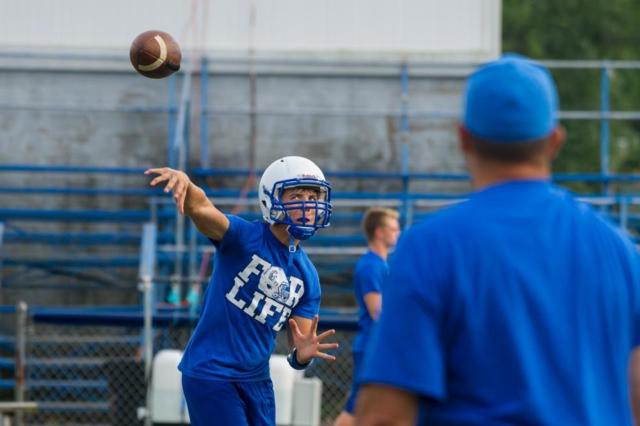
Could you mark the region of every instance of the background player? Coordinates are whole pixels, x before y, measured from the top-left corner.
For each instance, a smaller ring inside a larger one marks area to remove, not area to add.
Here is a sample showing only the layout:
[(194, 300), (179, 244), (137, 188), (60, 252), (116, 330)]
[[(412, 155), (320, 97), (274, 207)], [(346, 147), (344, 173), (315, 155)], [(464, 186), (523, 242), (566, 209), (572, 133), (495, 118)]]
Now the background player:
[(640, 260), (633, 244), (591, 209), (549, 182), (551, 160), (557, 155), (565, 136), (557, 121), (557, 92), (550, 74), (543, 66), (523, 57), (509, 55), (479, 68), (467, 81), (463, 122), (458, 133), (476, 191), (466, 201), (442, 212), (405, 232), (394, 255), (380, 318), (367, 353), (362, 376), (363, 385), (356, 411), (360, 425), (414, 424), (419, 400), (424, 401), (424, 422), (431, 424), (629, 425), (633, 422), (629, 401), (629, 363), (631, 351), (640, 343)]
[(366, 211), (362, 223), (362, 227), (368, 242), (368, 251), (360, 258), (356, 264), (353, 275), (354, 290), (359, 308), (359, 331), (353, 343), (352, 353), (353, 357), (352, 387), (344, 409), (335, 421), (335, 426), (348, 426), (353, 424), (354, 406), (358, 391), (357, 377), (359, 373), (363, 356), (373, 322), (377, 320), (381, 306), (381, 298), (382, 285), (388, 274), (387, 258), (390, 250), (394, 247), (400, 233), (399, 216), (397, 211), (381, 207), (372, 207)]
[(328, 227), (331, 213), (330, 187), (321, 170), (309, 159), (291, 156), (276, 160), (264, 172), (259, 183), (259, 201), (264, 220), (251, 223), (232, 215), (224, 215), (183, 172), (167, 168), (148, 169), (145, 173), (158, 175), (150, 183), (151, 187), (163, 183), (165, 192), (171, 191), (180, 213), (188, 215), (197, 227), (216, 247), (213, 273), (206, 292), (200, 319), (186, 349), (179, 367), (182, 373), (183, 387), (192, 425), (275, 425), (275, 408), (273, 388), (269, 375), (269, 358), (274, 349), (276, 333), (289, 321), (289, 340), (294, 348), (288, 359), (293, 368), (303, 369), (315, 358), (330, 360), (336, 359), (324, 351), (338, 347), (337, 343), (322, 343), (334, 330), (316, 335), (320, 297), (320, 285), (316, 270), (298, 242), (312, 236), (318, 228)]

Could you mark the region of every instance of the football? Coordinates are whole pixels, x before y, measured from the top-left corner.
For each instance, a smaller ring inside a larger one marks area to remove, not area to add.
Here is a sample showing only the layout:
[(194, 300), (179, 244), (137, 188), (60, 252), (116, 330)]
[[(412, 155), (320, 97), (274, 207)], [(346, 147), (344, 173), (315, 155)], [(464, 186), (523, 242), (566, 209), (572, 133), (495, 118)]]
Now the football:
[(157, 79), (167, 77), (180, 69), (181, 57), (181, 51), (177, 42), (166, 32), (155, 30), (150, 30), (142, 33), (135, 38), (130, 47), (130, 60), (135, 70), (145, 77)]

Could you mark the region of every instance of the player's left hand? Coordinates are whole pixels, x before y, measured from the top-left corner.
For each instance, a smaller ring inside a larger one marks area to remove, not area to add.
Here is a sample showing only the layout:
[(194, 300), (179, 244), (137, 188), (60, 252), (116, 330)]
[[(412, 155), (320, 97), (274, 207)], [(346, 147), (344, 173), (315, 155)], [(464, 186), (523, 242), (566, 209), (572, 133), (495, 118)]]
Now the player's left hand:
[(330, 361), (336, 360), (336, 357), (323, 351), (338, 348), (339, 343), (321, 343), (324, 339), (336, 333), (334, 329), (327, 330), (319, 335), (316, 335), (319, 318), (317, 314), (312, 321), (310, 329), (306, 334), (302, 333), (298, 325), (294, 319), (289, 319), (289, 324), (294, 345), (296, 349), (297, 359), (301, 364), (305, 364), (309, 362), (314, 358), (318, 358)]

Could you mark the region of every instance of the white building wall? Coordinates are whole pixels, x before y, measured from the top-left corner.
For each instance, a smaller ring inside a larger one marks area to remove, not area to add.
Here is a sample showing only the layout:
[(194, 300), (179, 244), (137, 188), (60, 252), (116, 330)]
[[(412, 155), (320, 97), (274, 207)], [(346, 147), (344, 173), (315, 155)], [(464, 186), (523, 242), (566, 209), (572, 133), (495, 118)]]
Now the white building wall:
[(501, 0), (184, 0), (0, 0), (0, 49), (42, 49), (104, 51), (126, 49), (137, 34), (148, 29), (160, 29), (171, 33), (185, 49), (202, 49), (211, 53), (217, 52), (243, 54), (254, 48), (257, 53), (270, 53), (301, 56), (402, 56), (447, 59), (453, 58), (480, 59), (496, 56), (500, 50), (500, 34)]

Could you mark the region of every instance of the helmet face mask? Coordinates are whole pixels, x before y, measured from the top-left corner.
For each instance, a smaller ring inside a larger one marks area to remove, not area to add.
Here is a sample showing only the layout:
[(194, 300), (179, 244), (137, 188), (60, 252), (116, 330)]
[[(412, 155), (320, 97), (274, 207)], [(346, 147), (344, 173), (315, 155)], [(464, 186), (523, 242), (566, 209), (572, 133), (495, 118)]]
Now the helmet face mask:
[[(309, 238), (319, 229), (330, 225), (331, 207), (331, 188), (321, 171), (314, 163), (304, 157), (285, 157), (274, 162), (265, 170), (259, 184), (258, 193), (264, 220), (271, 224), (286, 224), (288, 232), (294, 239), (303, 240)], [(306, 197), (308, 191), (313, 191), (315, 196)], [(299, 194), (296, 190), (300, 190)]]

